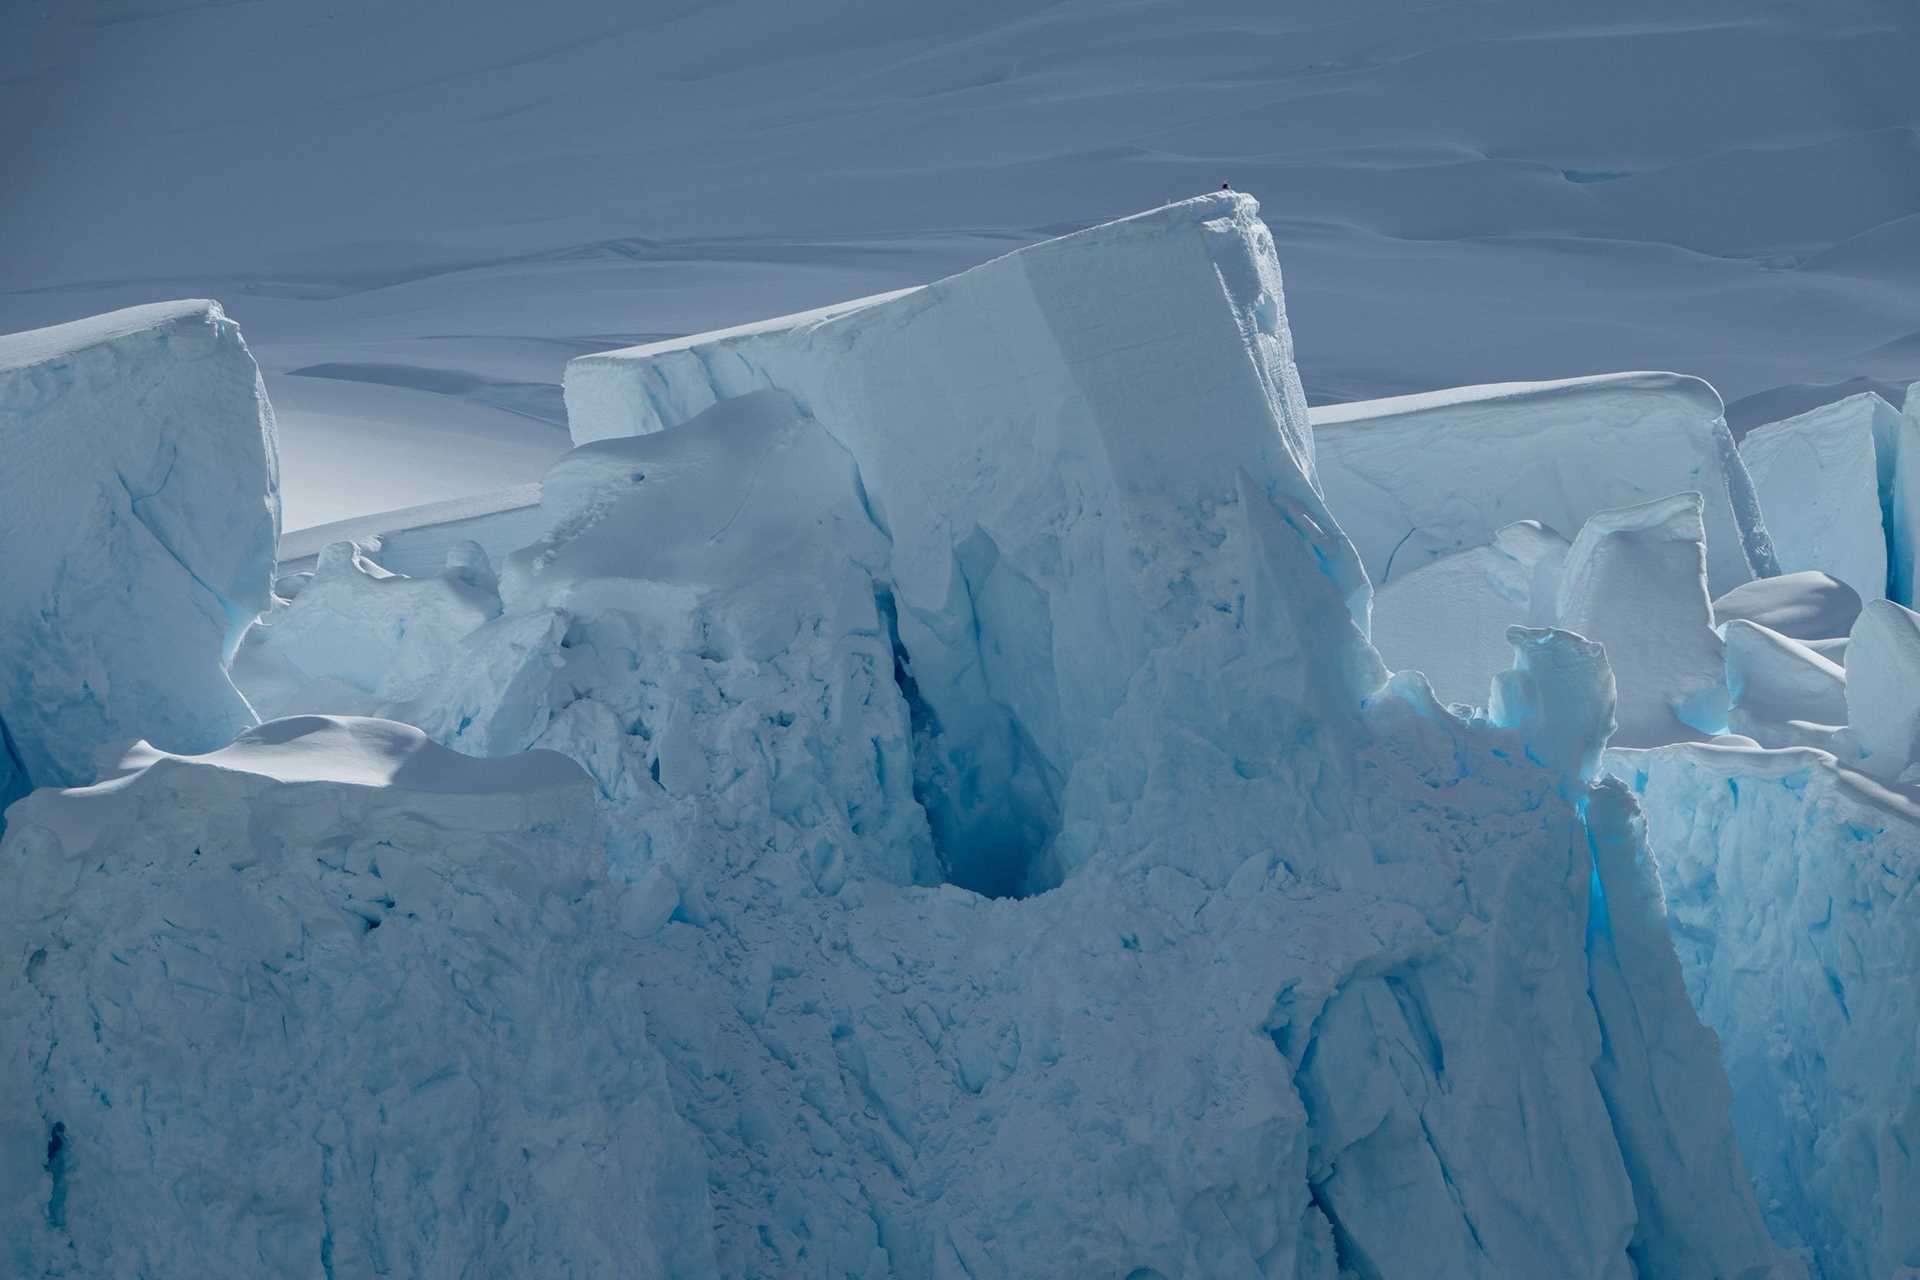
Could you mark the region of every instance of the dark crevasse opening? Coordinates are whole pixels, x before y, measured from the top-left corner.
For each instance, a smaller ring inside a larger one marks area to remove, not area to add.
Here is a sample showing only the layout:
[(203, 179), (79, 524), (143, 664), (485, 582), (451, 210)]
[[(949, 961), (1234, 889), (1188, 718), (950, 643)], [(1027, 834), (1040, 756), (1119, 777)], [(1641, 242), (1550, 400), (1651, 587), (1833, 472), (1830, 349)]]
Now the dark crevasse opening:
[(890, 589), (876, 589), (876, 605), (885, 623), (893, 657), (893, 675), (909, 711), (914, 765), (913, 794), (926, 813), (943, 881), (990, 898), (1019, 898), (1046, 891), (1059, 883), (1047, 853), (1059, 828), (1058, 789), (1045, 760), (1015, 716), (1004, 707), (983, 697), (963, 706), (949, 706), (944, 717), (925, 696), (900, 633), (897, 605)]
[(13, 740), (7, 730), (4, 720), (0, 720), (0, 836), (4, 836), (6, 827), (5, 808), (32, 791), (32, 784)]

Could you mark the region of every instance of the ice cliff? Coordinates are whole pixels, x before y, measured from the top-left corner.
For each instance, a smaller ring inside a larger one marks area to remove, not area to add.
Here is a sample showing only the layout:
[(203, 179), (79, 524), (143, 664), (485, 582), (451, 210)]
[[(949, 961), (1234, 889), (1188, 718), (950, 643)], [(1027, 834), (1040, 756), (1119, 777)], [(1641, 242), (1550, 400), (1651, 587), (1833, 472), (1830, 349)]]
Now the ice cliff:
[[(1793, 692), (1804, 659), (1722, 635), (1709, 600), (1774, 569), (1764, 523), (1711, 389), (1671, 375), (1634, 375), (1347, 411), (1316, 430), (1299, 392), (1277, 261), (1253, 200), (1222, 192), (1041, 244), (925, 287), (735, 330), (579, 359), (566, 382), (575, 441), (531, 504), (488, 507), (404, 538), (409, 574), (339, 541), (262, 597), (231, 669), (270, 722), (197, 756), (162, 741), (13, 807), (0, 859), (25, 889), (7, 903), (5, 1237), (19, 1265), (61, 1275), (113, 1269), (718, 1276), (1789, 1277), (1854, 1229), (1898, 1242), (1891, 1212), (1854, 1203), (1856, 1166), (1780, 1165), (1766, 1136), (1799, 1123), (1774, 1080), (1736, 1070), (1749, 1028), (1710, 1000), (1671, 910), (1669, 798), (1601, 768), (1617, 722), (1636, 743), (1718, 732), (1733, 671)], [(1483, 683), (1448, 707), (1418, 669), (1391, 671), (1369, 638), (1374, 591), (1426, 575), (1434, 608), (1474, 581), (1472, 613), (1449, 619)], [(1851, 1083), (1819, 1114), (1860, 1114)], [(1896, 1018), (1897, 982), (1867, 979)]]

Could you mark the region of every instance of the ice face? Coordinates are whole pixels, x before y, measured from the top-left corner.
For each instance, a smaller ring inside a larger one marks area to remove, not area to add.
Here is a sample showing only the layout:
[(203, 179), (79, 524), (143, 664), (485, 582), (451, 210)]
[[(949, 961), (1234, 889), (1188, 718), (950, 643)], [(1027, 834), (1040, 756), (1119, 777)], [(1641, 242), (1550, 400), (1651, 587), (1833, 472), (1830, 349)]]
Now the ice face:
[[(651, 1274), (1445, 1276), (1759, 1275), (1776, 1261), (1733, 1144), (1722, 1078), (1649, 921), (1658, 910), (1631, 799), (1593, 776), (1614, 717), (1614, 678), (1601, 645), (1559, 631), (1521, 631), (1487, 717), (1454, 713), (1411, 671), (1390, 678), (1366, 637), (1368, 582), (1317, 491), (1271, 245), (1249, 201), (1223, 194), (1065, 238), (891, 300), (575, 365), (585, 443), (543, 483), (540, 538), (510, 555), (396, 579), (342, 547), (262, 630), (261, 658), (283, 647), (291, 698), (342, 685), (480, 761), (438, 753), (400, 725), (308, 718), (274, 722), (218, 758), (143, 757), (93, 789), (30, 798), (0, 857), (54, 868), (26, 911), (119, 913), (36, 970), (0, 979), (50, 1057), (17, 1111), (7, 1237), (65, 1249), (88, 1168), (89, 1259), (157, 1258), (156, 1271), (267, 1248), (357, 1272), (414, 1247), (526, 1271), (532, 1258)], [(159, 988), (151, 1001), (201, 1002), (219, 991), (220, 1042), (243, 1045), (188, 1079), (174, 1112), (196, 1118), (160, 1159), (203, 1162), (249, 1123), (290, 1209), (217, 1179), (203, 1193), (218, 1241), (91, 1210), (123, 1183), (130, 1214), (171, 1192), (128, 1143), (144, 1113), (125, 1091), (198, 1042), (193, 1018), (93, 1024), (90, 996)], [(182, 976), (114, 963), (121, 937), (146, 938)], [(501, 610), (456, 637), (466, 590), (486, 609)], [(1697, 506), (1685, 545), (1704, 613)], [(102, 1080), (115, 1111), (84, 1101)]]
[(1763, 510), (1782, 572), (1826, 571), (1868, 599), (1888, 594), (1888, 552), (1882, 517), (1875, 437), (1888, 429), (1879, 418), (1892, 419), (1893, 411), (1877, 396), (1867, 392), (1746, 433), (1739, 446)]
[(1637, 506), (1596, 514), (1582, 529), (1568, 553), (1559, 583), (1557, 625), (1604, 644), (1620, 691), (1618, 745), (1650, 745), (1717, 733), (1726, 727), (1723, 643), (1715, 633), (1707, 585), (1700, 496), (1682, 494)]
[(0, 717), (18, 767), (42, 786), (89, 781), (91, 754), (100, 743), (143, 736), (182, 751), (215, 748), (253, 720), (226, 676), (225, 662), (241, 632), (268, 600), (279, 521), (272, 416), (254, 363), (236, 328), (214, 303), (182, 302), (140, 307), (54, 328), (0, 337), (0, 450), (8, 460), (0, 494), (0, 538), (9, 549), (8, 569), (0, 589)]
[(1920, 1102), (1920, 994), (1911, 976), (1920, 968), (1920, 927), (1908, 907), (1920, 864), (1920, 809), (1812, 750), (1767, 752), (1678, 745), (1651, 752), (1609, 753), (1610, 765), (1643, 796), (1671, 933), (1694, 1005), (1717, 1037), (1733, 1091), (1735, 1130), (1775, 1239), (1810, 1252), (1814, 1274), (1827, 1278), (1901, 1275), (1920, 1264)]
[(1669, 373), (1623, 373), (1555, 382), (1502, 384), (1317, 408), (1313, 413), (1321, 482), (1342, 527), (1352, 539), (1373, 582), (1381, 586), (1439, 556), (1488, 543), (1497, 527), (1529, 518), (1569, 534), (1596, 513), (1688, 491), (1700, 492), (1713, 594), (1778, 571), (1749, 477), (1725, 425), (1719, 395), (1700, 379)]
[(1436, 693), (1447, 702), (1484, 704), (1491, 679), (1511, 664), (1512, 652), (1506, 633), (1512, 625), (1551, 625), (1555, 617), (1558, 574), (1568, 546), (1564, 537), (1529, 520), (1497, 530), (1490, 545), (1437, 558), (1386, 583), (1375, 596), (1371, 636), (1385, 663), (1396, 669), (1417, 669), (1427, 676)]
[(1847, 672), (1800, 642), (1744, 619), (1733, 619), (1724, 626), (1726, 679), (1730, 700), (1729, 729), (1768, 747), (1811, 744), (1805, 730), (1794, 725), (1836, 726), (1848, 723)]
[(16, 1274), (370, 1274), (401, 1267), (422, 1275), (493, 1273), (712, 1275), (704, 1157), (677, 1110), (640, 1010), (624, 993), (636, 959), (622, 899), (600, 867), (586, 775), (552, 752), (478, 761), (441, 749), (413, 728), (382, 721), (312, 717), (267, 723), (209, 756), (178, 756), (139, 745), (96, 787), (39, 792), (15, 807), (3, 847), (11, 888), (0, 908), (0, 929), (21, 954), (0, 979), (0, 1016), (10, 1047), (0, 1124), (12, 1168), (0, 1187), (7, 1269)]
[(1846, 684), (1847, 722), (1865, 758), (1859, 765), (1883, 781), (1895, 779), (1920, 757), (1920, 615), (1888, 600), (1875, 600), (1865, 606), (1851, 633), (1847, 651)]

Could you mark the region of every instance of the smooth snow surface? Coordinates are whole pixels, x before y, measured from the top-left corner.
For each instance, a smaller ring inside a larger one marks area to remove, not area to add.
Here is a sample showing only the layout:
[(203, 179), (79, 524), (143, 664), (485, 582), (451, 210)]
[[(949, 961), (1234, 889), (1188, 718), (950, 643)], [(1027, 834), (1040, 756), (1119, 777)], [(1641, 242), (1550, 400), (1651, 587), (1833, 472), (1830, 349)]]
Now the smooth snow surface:
[(1738, 618), (1757, 623), (1783, 635), (1805, 642), (1847, 637), (1861, 611), (1861, 597), (1851, 587), (1820, 571), (1800, 571), (1756, 580), (1714, 599), (1712, 607), (1716, 626)]
[(285, 426), (289, 528), (529, 482), (565, 447), (556, 387), (570, 355), (746, 321), (933, 280), (1017, 246), (1226, 182), (1264, 197), (1288, 273), (1307, 387), (1316, 403), (1475, 383), (1659, 366), (1699, 373), (1766, 421), (1867, 386), (1889, 389), (1920, 377), (1920, 102), (1911, 91), (1920, 21), (1910, 0), (1613, 0), (1602, 13), (1580, 0), (1355, 0), (1275, 6), (1260, 0), (929, 6), (891, 3), (668, 5), (599, 0), (423, 6), (364, 0), (208, 4), (94, 0), (6, 6), (0, 25), (1, 260), (0, 330), (32, 327), (167, 295), (224, 297), (254, 343)]
[[(497, 795), (403, 727), (314, 717), (263, 725), (221, 757), (137, 757), (131, 774), (17, 804), (0, 862), (37, 868), (9, 904), (46, 958), (7, 971), (11, 1139), (4, 1236), (31, 1268), (376, 1272), (417, 1256), (420, 1269), (766, 1276), (1569, 1276), (1786, 1276), (1736, 1151), (1726, 1085), (1657, 927), (1659, 901), (1630, 798), (1594, 775), (1614, 717), (1614, 678), (1601, 645), (1563, 631), (1518, 629), (1486, 717), (1450, 712), (1415, 671), (1389, 676), (1365, 635), (1369, 582), (1319, 494), (1273, 245), (1250, 200), (1222, 193), (1045, 243), (912, 293), (844, 312), (575, 365), (586, 443), (546, 472), (536, 540), (501, 559), (461, 546), (438, 573), (399, 577), (339, 545), (248, 640), (239, 669), (296, 708), (344, 691), (505, 773)], [(1652, 521), (1614, 520), (1576, 599), (1601, 599), (1632, 551), (1706, 601), (1698, 503)], [(178, 1169), (206, 1167), (181, 1215)], [(190, 1055), (206, 1019), (224, 1054)]]
[(1868, 600), (1889, 594), (1887, 539), (1883, 526), (1876, 440), (1893, 430), (1895, 412), (1879, 397), (1868, 392), (1746, 433), (1739, 446), (1764, 511), (1780, 568), (1785, 572), (1827, 571)]
[(1920, 921), (1912, 911), (1914, 883), (1920, 878), (1920, 809), (1810, 750), (1766, 752), (1676, 745), (1655, 751), (1609, 753), (1610, 766), (1642, 796), (1670, 930), (1694, 1005), (1717, 1036), (1734, 1095), (1733, 1116), (1741, 1150), (1776, 1240), (1810, 1255), (1811, 1273), (1827, 1280), (1911, 1275), (1920, 1261), (1920, 1044)]
[[(274, 422), (257, 369), (239, 331), (213, 302), (187, 301), (136, 308), (58, 327), (0, 338), (0, 541), (7, 553), (0, 581), (0, 724), (13, 770), (44, 786), (90, 781), (91, 752), (99, 743), (145, 736), (171, 749), (194, 751), (218, 747), (255, 719), (226, 674), (226, 657), (269, 597), (279, 523)], [(9, 790), (8, 766), (0, 763), (0, 797)]]
[(1486, 386), (1318, 409), (1313, 416), (1320, 484), (1376, 586), (1387, 584), (1440, 556), (1488, 543), (1499, 526), (1530, 519), (1570, 537), (1594, 513), (1693, 491), (1702, 495), (1710, 582), (1716, 596), (1776, 568), (1751, 484), (1724, 423), (1719, 395), (1699, 378), (1663, 373), (1623, 373), (1558, 382)]

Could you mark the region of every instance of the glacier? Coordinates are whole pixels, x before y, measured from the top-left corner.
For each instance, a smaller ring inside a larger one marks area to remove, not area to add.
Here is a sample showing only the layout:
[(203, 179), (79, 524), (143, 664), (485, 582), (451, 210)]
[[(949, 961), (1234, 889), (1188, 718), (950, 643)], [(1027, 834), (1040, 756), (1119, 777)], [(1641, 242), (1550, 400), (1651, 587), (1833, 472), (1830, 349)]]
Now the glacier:
[[(12, 804), (0, 856), (22, 888), (4, 907), (5, 1239), (15, 1268), (45, 1275), (182, 1270), (732, 1276), (1769, 1277), (1876, 1275), (1907, 1265), (1913, 1033), (1904, 787), (1871, 717), (1908, 715), (1909, 645), (1884, 599), (1860, 609), (1840, 664), (1815, 651), (1855, 593), (1833, 577), (1779, 576), (1765, 517), (1711, 387), (1673, 374), (1616, 375), (1307, 412), (1273, 243), (1253, 199), (1223, 191), (1045, 242), (932, 284), (744, 327), (579, 357), (565, 377), (572, 449), (534, 486), (289, 539), (274, 589), (204, 651), (247, 714), (217, 742), (180, 745), (144, 706), (123, 734), (65, 721), (59, 746), (96, 764)], [(1843, 878), (1851, 914), (1814, 971), (1768, 904)], [(1740, 725), (1819, 736), (1831, 752), (1761, 750)], [(1892, 815), (1868, 852), (1834, 850), (1867, 810)], [(273, 511), (271, 466), (233, 507)], [(1738, 798), (1778, 773), (1780, 795), (1743, 817)], [(1805, 832), (1807, 874), (1776, 849), (1781, 831)], [(1815, 1003), (1843, 987), (1861, 1030)]]
[(275, 425), (258, 370), (236, 326), (210, 301), (189, 301), (140, 307), (0, 339), (0, 455), (8, 460), (0, 494), (0, 540), (8, 549), (8, 570), (0, 592), (0, 718), (9, 765), (0, 765), (0, 797), (6, 794), (8, 773), (41, 786), (91, 782), (92, 751), (100, 744), (143, 736), (174, 750), (202, 751), (223, 745), (255, 718), (227, 675), (227, 659), (270, 596), (279, 526)]

